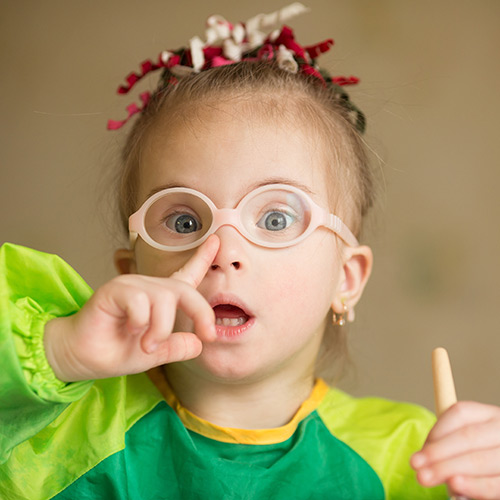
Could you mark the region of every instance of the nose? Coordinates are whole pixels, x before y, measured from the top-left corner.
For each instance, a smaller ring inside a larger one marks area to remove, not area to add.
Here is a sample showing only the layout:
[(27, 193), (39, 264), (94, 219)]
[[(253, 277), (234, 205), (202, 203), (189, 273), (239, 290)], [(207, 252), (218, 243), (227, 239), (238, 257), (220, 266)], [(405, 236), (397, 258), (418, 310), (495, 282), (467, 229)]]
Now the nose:
[(247, 240), (239, 233), (237, 229), (228, 225), (220, 227), (216, 232), (220, 240), (220, 246), (215, 258), (211, 266), (211, 270), (234, 271), (244, 270), (247, 266), (247, 255), (244, 248), (247, 242)]

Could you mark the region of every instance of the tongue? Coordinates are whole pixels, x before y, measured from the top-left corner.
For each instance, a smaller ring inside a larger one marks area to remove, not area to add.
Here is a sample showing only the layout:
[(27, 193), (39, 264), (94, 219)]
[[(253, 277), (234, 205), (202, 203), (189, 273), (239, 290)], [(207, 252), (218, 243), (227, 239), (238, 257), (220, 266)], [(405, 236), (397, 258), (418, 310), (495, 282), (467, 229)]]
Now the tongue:
[(218, 305), (214, 307), (214, 311), (217, 318), (239, 318), (243, 317), (248, 318), (247, 314), (239, 307), (227, 304), (222, 305)]

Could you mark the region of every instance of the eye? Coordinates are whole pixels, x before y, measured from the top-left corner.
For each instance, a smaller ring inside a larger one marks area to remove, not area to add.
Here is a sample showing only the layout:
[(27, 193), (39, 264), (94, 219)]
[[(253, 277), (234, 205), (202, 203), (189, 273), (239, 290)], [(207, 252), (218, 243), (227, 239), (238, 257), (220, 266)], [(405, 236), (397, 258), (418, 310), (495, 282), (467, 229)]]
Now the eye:
[(270, 231), (280, 231), (288, 228), (294, 221), (294, 217), (284, 212), (274, 210), (264, 214), (257, 223), (257, 227), (264, 228)]
[(165, 224), (168, 228), (177, 233), (183, 234), (187, 234), (195, 232), (200, 230), (202, 226), (201, 222), (194, 216), (190, 214), (183, 213), (179, 214), (172, 214), (165, 218)]

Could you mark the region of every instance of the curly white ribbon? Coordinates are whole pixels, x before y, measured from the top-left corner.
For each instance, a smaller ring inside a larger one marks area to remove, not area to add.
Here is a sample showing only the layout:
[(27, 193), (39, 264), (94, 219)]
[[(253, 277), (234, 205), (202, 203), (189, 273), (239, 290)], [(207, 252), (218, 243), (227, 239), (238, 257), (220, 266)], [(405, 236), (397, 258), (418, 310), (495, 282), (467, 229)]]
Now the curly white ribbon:
[(299, 2), (296, 2), (272, 13), (268, 14), (259, 14), (247, 20), (245, 24), (248, 37), (255, 39), (256, 45), (250, 48), (254, 48), (262, 43), (266, 37), (265, 33), (271, 31), (285, 23), (292, 18), (307, 12), (310, 10)]
[(276, 58), (279, 67), (292, 73), (297, 73), (298, 69), (298, 64), (294, 58), (293, 53), (283, 45), (280, 45)]
[[(242, 53), (262, 45), (268, 35), (273, 41), (279, 34), (279, 29), (274, 31), (269, 36), (269, 31), (279, 27), (290, 19), (310, 10), (298, 1), (269, 14), (259, 14), (247, 20), (244, 24), (238, 23), (233, 27), (226, 19), (219, 15), (213, 15), (207, 20), (206, 41), (204, 42), (198, 37), (193, 37), (189, 42), (193, 67), (177, 66), (171, 70), (178, 75), (201, 71), (205, 61), (203, 48), (215, 44), (222, 43), (224, 57), (229, 60), (237, 62), (241, 60)], [(294, 60), (291, 52), (284, 47), (280, 47), (277, 57), (278, 63), (282, 68), (297, 72), (297, 64)], [(244, 43), (245, 36), (249, 42)]]
[(207, 45), (213, 45), (231, 36), (231, 26), (229, 22), (223, 17), (219, 15), (212, 15), (207, 19), (206, 40)]

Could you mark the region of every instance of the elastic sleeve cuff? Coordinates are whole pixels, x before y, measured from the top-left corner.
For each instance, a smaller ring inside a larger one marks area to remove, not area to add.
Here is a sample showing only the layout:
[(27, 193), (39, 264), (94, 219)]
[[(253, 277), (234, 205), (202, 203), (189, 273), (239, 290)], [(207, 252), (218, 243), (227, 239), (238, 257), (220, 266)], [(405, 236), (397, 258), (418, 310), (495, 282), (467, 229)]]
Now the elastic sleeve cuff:
[(57, 316), (42, 311), (39, 305), (30, 298), (25, 297), (17, 300), (11, 312), (13, 336), (17, 355), (26, 381), (32, 391), (39, 397), (45, 400), (55, 402), (71, 402), (83, 396), (91, 386), (92, 381), (73, 382), (69, 383), (59, 380), (48, 362), (45, 352), (43, 339), (44, 335), (45, 325)]

